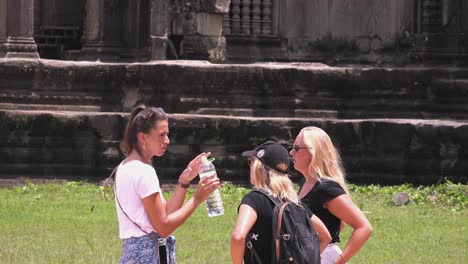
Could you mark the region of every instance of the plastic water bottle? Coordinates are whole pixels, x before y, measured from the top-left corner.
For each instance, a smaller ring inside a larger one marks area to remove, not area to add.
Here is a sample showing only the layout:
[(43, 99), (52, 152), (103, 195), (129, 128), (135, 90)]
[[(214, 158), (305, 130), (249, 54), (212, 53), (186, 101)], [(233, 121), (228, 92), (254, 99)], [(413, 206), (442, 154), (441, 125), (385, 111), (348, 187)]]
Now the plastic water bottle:
[[(207, 198), (206, 203), (206, 207), (208, 212), (208, 216), (211, 217), (219, 216), (224, 214), (224, 210), (222, 198), (219, 189), (217, 189)], [(205, 177), (213, 175), (217, 177), (215, 166), (205, 157), (202, 158), (202, 163), (200, 166), (199, 171), (199, 175), (200, 179), (204, 178)]]

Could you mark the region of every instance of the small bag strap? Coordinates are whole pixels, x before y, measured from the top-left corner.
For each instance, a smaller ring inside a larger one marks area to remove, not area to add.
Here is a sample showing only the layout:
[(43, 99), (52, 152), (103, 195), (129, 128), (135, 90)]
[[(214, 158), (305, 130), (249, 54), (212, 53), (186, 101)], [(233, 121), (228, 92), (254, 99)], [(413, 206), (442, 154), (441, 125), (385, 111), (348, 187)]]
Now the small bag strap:
[(133, 221), (125, 211), (119, 201), (117, 194), (117, 185), (116, 187), (117, 177), (116, 172), (118, 168), (120, 165), (113, 170), (109, 178), (114, 178), (114, 195), (118, 205), (120, 209), (126, 217), (129, 220), (143, 232), (147, 235), (149, 235), (149, 233), (144, 230), (140, 225)]
[(111, 201), (111, 198), (108, 198), (107, 193), (110, 192), (108, 188), (111, 188), (112, 182), (114, 179), (116, 172), (116, 171), (118, 167), (115, 167), (109, 176), (103, 182), (102, 187), (102, 191), (103, 199), (106, 201)]
[[(129, 216), (125, 211), (120, 203), (120, 202), (117, 195), (117, 188), (116, 184), (117, 180), (117, 176), (116, 174), (117, 170), (120, 165), (119, 164), (112, 172), (109, 177), (105, 180), (105, 184), (108, 184), (113, 177), (114, 179), (114, 193), (115, 199), (120, 209), (127, 218), (129, 220), (143, 232), (156, 242), (159, 246), (157, 247), (159, 258), (159, 264), (163, 264), (168, 263), (168, 258), (171, 258), (169, 254), (165, 250), (165, 257), (161, 256), (160, 248), (163, 244), (160, 244), (162, 238), (156, 233), (157, 235), (158, 236), (154, 237), (143, 229), (142, 227), (132, 220)], [(163, 241), (165, 247), (166, 239), (163, 239)], [(175, 244), (175, 240), (172, 239), (174, 242), (171, 243)], [(174, 261), (175, 264), (175, 258), (173, 261)]]

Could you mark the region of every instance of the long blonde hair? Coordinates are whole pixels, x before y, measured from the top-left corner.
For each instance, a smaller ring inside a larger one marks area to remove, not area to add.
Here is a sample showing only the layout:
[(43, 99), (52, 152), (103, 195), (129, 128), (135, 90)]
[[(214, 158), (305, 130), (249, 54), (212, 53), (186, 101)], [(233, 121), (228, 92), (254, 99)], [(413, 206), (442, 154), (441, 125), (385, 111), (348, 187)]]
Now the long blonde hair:
[(328, 134), (320, 128), (311, 126), (302, 129), (300, 133), (302, 133), (302, 138), (304, 145), (308, 147), (308, 150), (311, 154), (312, 158), (308, 168), (309, 175), (314, 175), (319, 181), (324, 178), (332, 179), (338, 183), (346, 192), (349, 196), (349, 192), (345, 178), (345, 174), (340, 155), (333, 144)]
[(263, 189), (268, 191), (274, 196), (279, 198), (280, 200), (292, 202), (299, 205), (299, 199), (292, 182), (289, 178), (288, 175), (269, 168), (262, 163), (258, 158), (252, 157), (251, 164), (253, 169), (251, 177), (251, 181), (255, 188), (259, 189)]

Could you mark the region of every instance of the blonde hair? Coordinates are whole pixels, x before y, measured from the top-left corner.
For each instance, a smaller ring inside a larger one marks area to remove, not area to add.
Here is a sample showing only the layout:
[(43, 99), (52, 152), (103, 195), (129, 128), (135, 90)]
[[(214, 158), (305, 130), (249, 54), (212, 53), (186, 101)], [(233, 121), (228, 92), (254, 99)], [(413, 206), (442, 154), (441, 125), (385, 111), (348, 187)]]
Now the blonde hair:
[(252, 157), (252, 161), (251, 165), (253, 169), (251, 177), (251, 181), (255, 188), (259, 189), (263, 189), (268, 191), (274, 196), (279, 198), (280, 200), (292, 202), (299, 205), (299, 199), (292, 182), (289, 178), (287, 174), (278, 172), (278, 171), (269, 168), (262, 163), (258, 158)]
[(324, 178), (331, 179), (337, 182), (346, 192), (349, 196), (349, 191), (345, 179), (345, 174), (340, 155), (333, 144), (328, 134), (320, 128), (311, 126), (301, 129), (303, 144), (309, 148), (307, 149), (311, 154), (312, 158), (308, 168), (309, 175), (314, 175), (319, 181)]

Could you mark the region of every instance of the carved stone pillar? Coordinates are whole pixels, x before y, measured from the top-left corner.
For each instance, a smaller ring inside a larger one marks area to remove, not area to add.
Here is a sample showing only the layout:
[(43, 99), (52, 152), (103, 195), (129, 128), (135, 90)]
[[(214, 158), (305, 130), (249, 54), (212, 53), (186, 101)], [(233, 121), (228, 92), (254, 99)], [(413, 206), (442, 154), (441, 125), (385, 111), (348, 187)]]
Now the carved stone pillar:
[(6, 54), (6, 41), (8, 36), (7, 25), (7, 0), (0, 0), (0, 58), (3, 58)]
[(232, 22), (231, 29), (231, 33), (234, 34), (240, 34), (241, 30), (241, 20), (240, 15), (241, 11), (240, 6), (241, 3), (240, 0), (232, 0), (232, 16), (231, 20)]
[(442, 9), (441, 0), (423, 0), (422, 11), (422, 28), (423, 32), (428, 33), (435, 32), (441, 28), (442, 24)]
[[(464, 14), (462, 17), (461, 21), (462, 31), (463, 32), (466, 34), (468, 34), (468, 2), (466, 1), (464, 1), (461, 9), (461, 13)], [(468, 41), (465, 45), (468, 50)]]
[(148, 46), (149, 35), (148, 34), (149, 30), (148, 26), (149, 22), (150, 3), (146, 0), (132, 0), (130, 1), (125, 1), (123, 10), (124, 12), (123, 19), (123, 41), (125, 48), (132, 50), (138, 50)]
[(86, 3), (86, 14), (84, 38), (84, 46), (79, 59), (86, 60), (90, 60), (113, 61), (118, 60), (122, 45), (121, 41), (122, 25), (122, 0), (88, 0)]
[(39, 58), (37, 51), (37, 47), (33, 38), (33, 0), (0, 0), (0, 56), (10, 58)]
[(249, 0), (242, 0), (241, 19), (241, 28), (242, 34), (249, 35), (251, 34), (251, 11), (250, 7), (251, 1)]
[(151, 60), (162, 60), (166, 59), (166, 52), (168, 44), (168, 36), (170, 21), (170, 5), (169, 0), (151, 0), (151, 13), (150, 30), (151, 52)]
[(38, 0), (34, 0), (33, 2), (34, 7), (33, 8), (34, 17), (33, 26), (33, 31), (35, 35), (39, 30), (42, 23), (41, 22), (41, 2)]

